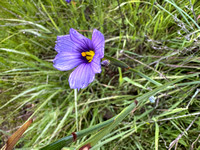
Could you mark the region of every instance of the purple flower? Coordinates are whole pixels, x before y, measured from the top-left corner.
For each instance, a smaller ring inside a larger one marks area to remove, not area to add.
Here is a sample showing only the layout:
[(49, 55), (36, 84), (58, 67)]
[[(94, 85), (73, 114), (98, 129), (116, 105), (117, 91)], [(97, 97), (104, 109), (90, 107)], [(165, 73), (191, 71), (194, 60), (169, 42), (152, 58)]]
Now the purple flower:
[(66, 0), (66, 2), (70, 3), (72, 1), (70, 0)]
[(71, 28), (70, 30), (70, 34), (69, 35), (59, 36), (57, 38), (55, 49), (58, 53), (53, 62), (55, 68), (61, 71), (66, 71), (75, 68), (75, 70), (71, 73), (68, 81), (69, 81), (70, 88), (75, 89), (82, 89), (88, 86), (94, 80), (95, 76), (96, 73), (100, 73), (101, 71), (101, 65), (100, 61), (104, 56), (104, 48), (105, 42), (103, 34), (99, 31), (95, 29), (93, 31), (92, 38), (91, 40), (85, 37), (79, 33), (75, 30)]

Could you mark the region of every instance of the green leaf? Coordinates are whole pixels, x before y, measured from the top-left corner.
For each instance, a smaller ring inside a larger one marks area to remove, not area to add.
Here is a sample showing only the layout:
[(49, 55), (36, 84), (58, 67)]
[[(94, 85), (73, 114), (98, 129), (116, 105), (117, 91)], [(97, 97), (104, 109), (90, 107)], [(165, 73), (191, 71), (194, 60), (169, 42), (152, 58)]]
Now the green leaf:
[(135, 102), (131, 104), (127, 107), (119, 114), (118, 114), (114, 120), (110, 125), (105, 128), (104, 128), (94, 135), (92, 136), (87, 140), (78, 146), (77, 149), (79, 149), (84, 146), (87, 145), (93, 146), (98, 143), (99, 139), (100, 140), (111, 131), (127, 116), (136, 106)]
[(143, 89), (147, 90), (144, 86), (132, 80), (127, 77), (124, 77), (123, 80), (127, 81), (127, 82), (132, 84), (133, 85)]
[(117, 66), (118, 67), (125, 68), (129, 68), (129, 66), (125, 63), (117, 59), (110, 57), (106, 55), (105, 54), (104, 58), (110, 60), (111, 64)]
[[(74, 135), (76, 135), (76, 140), (77, 140), (83, 137), (84, 136), (88, 135), (97, 130), (101, 130), (100, 129), (105, 127), (112, 123), (113, 122), (115, 117), (113, 118), (112, 118), (99, 124), (93, 126), (89, 128), (82, 130), (78, 132), (75, 132)], [(67, 136), (56, 141), (50, 144), (45, 146), (46, 147), (41, 148), (41, 150), (59, 150), (68, 144), (74, 141), (74, 139), (73, 135), (69, 135), (71, 136)]]

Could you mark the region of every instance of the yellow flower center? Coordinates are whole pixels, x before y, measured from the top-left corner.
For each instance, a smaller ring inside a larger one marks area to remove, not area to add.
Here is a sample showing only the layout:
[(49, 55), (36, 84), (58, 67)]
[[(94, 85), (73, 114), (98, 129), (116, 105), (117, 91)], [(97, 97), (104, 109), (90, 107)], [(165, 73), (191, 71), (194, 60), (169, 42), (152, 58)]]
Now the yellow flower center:
[(91, 62), (92, 61), (95, 54), (95, 52), (91, 50), (88, 52), (83, 52), (80, 54), (88, 60), (88, 62)]

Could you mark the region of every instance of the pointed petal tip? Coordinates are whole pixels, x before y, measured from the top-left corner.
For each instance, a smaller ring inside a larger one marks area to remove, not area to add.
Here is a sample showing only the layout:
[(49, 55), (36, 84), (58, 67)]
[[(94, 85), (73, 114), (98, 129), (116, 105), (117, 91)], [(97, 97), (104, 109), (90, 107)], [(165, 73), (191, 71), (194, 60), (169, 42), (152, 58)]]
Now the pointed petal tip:
[(99, 32), (98, 31), (97, 29), (93, 29), (93, 33), (95, 32)]
[(73, 28), (70, 28), (69, 33), (72, 34), (78, 32), (78, 31)]

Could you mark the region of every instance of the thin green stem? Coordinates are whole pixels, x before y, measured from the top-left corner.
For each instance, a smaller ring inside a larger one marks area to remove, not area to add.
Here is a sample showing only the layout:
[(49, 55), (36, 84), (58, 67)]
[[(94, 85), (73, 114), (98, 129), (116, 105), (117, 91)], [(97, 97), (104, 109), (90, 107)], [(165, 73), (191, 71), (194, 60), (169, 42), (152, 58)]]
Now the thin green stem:
[(78, 132), (78, 116), (77, 103), (77, 89), (74, 89), (74, 94), (75, 104), (75, 108), (76, 122), (76, 128)]

